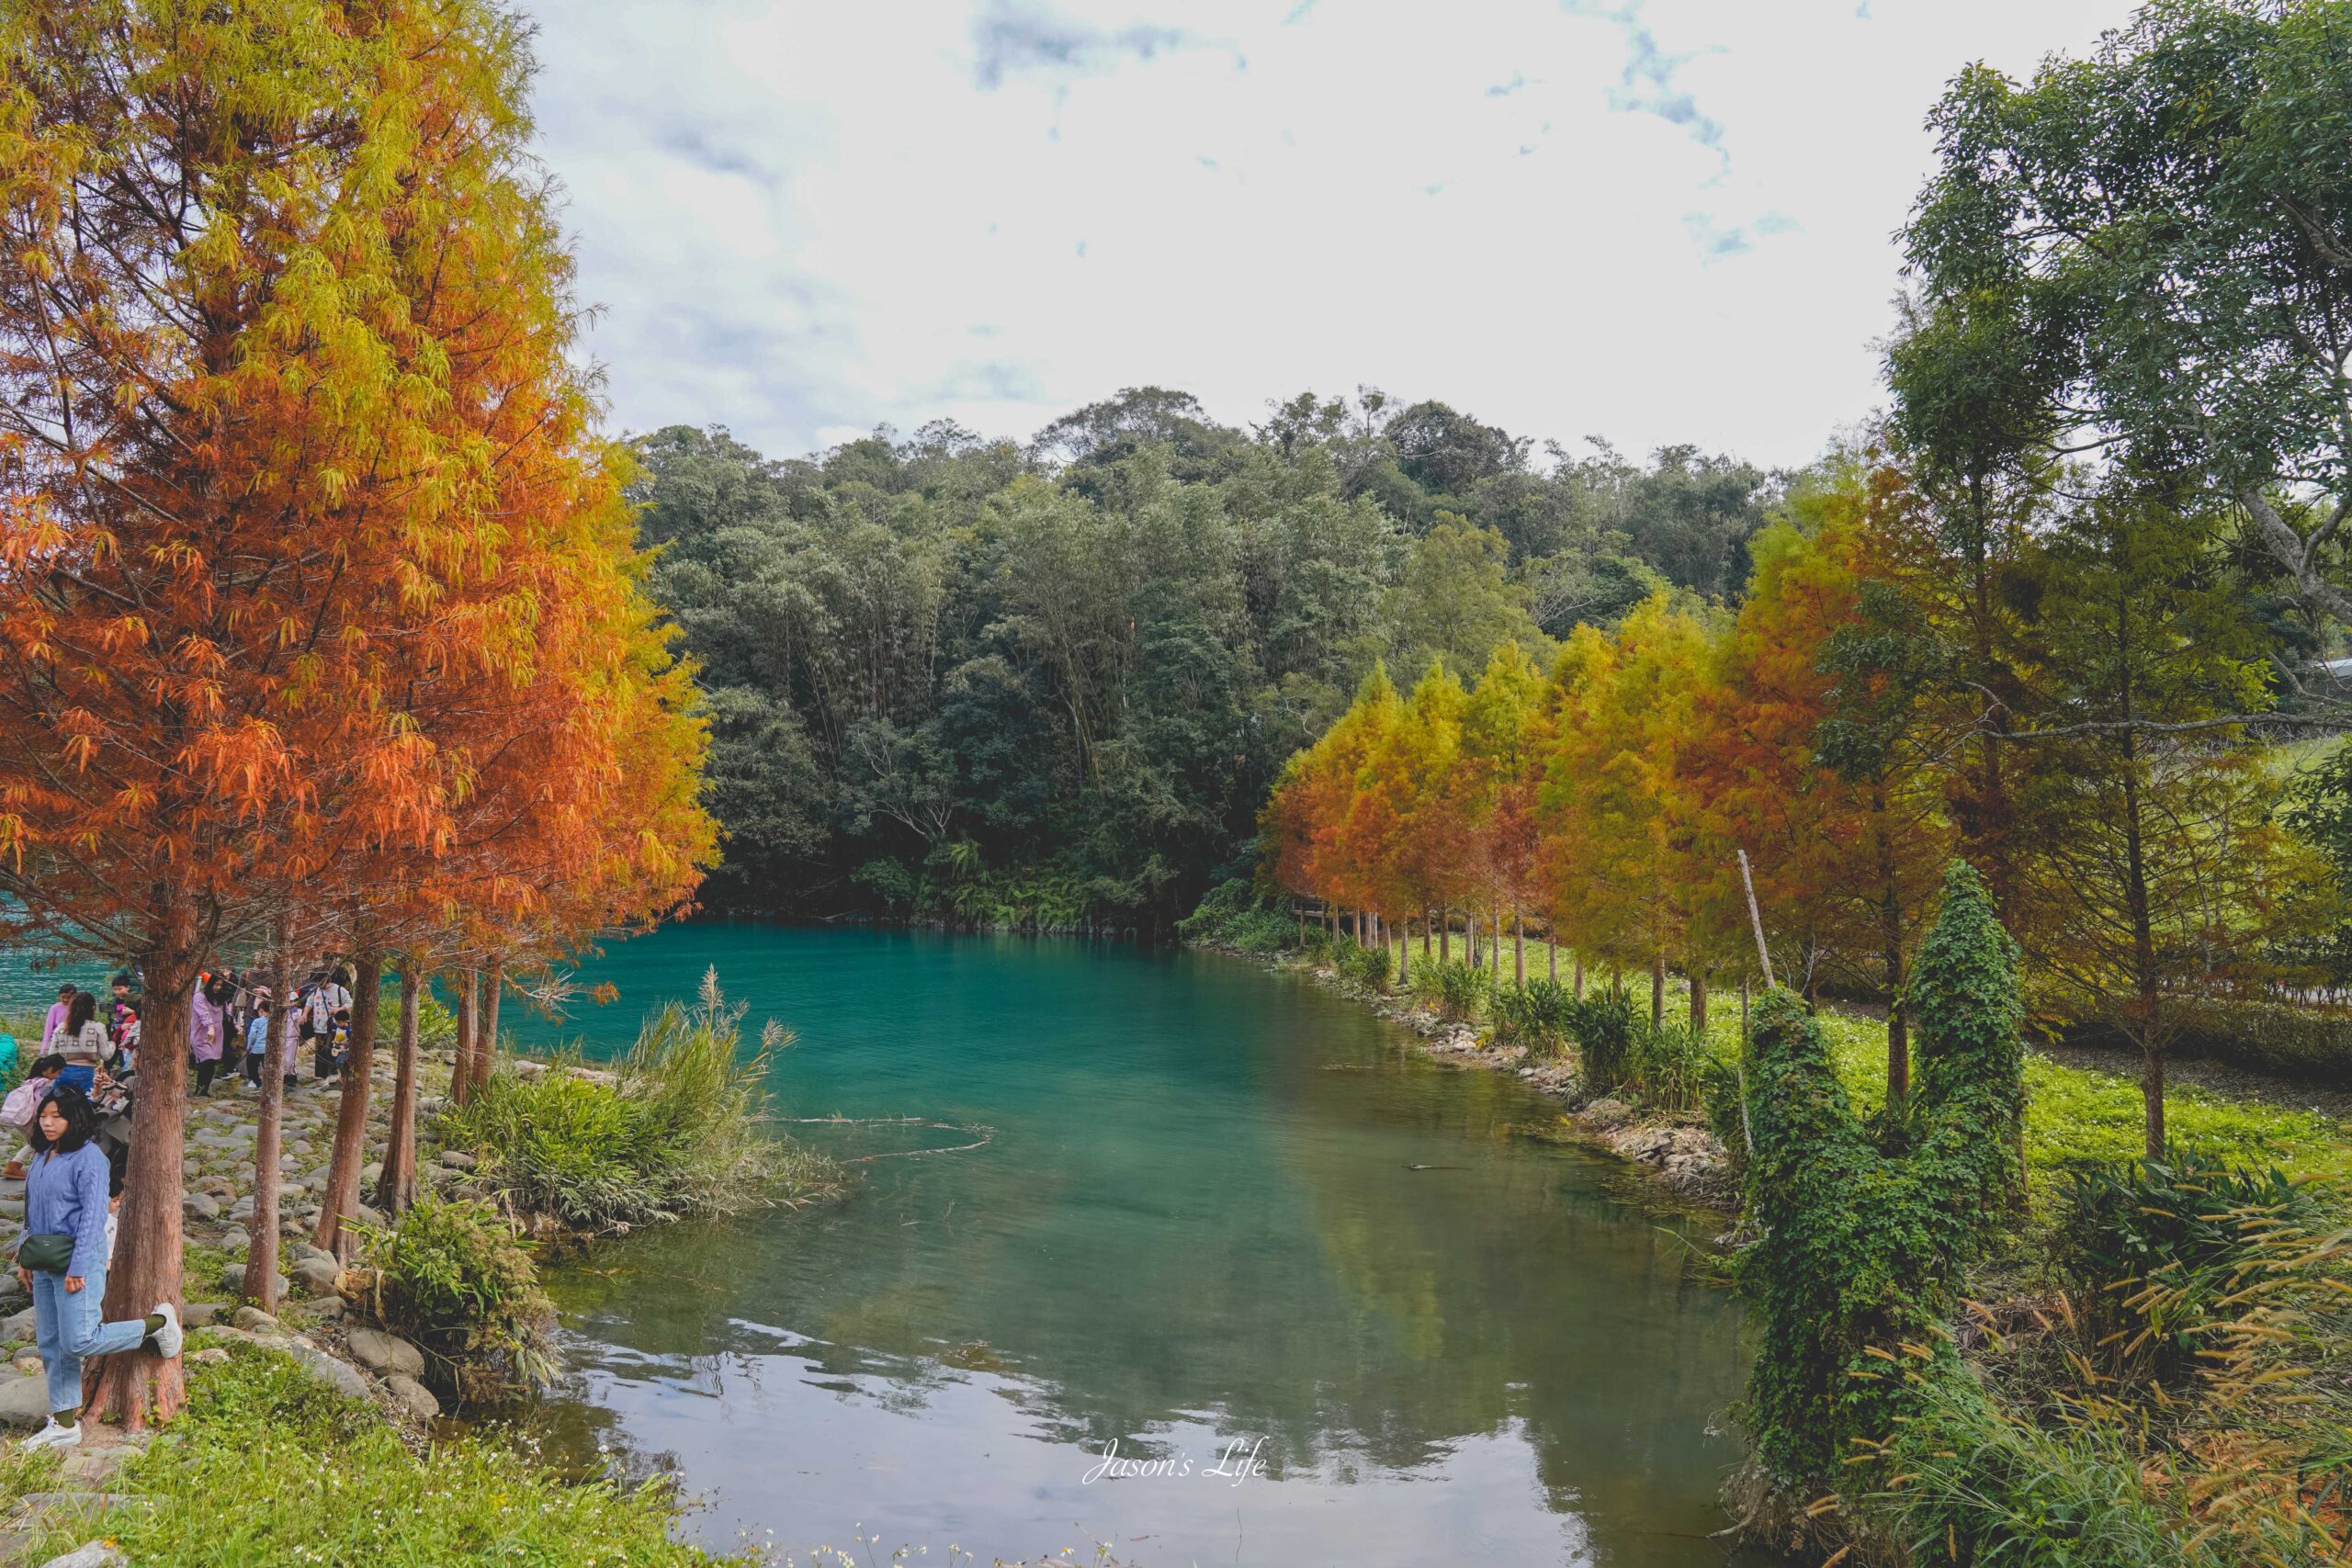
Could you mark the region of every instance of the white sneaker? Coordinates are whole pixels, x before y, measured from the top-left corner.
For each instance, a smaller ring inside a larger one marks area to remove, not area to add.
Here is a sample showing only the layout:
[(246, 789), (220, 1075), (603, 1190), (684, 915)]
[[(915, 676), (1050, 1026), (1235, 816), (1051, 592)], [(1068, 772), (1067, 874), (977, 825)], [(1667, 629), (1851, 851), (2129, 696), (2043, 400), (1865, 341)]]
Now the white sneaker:
[(81, 1443), (83, 1435), (79, 1424), (70, 1427), (61, 1426), (51, 1417), (40, 1431), (22, 1440), (18, 1446), (20, 1451), (46, 1449), (61, 1449), (75, 1447)]
[(181, 1353), (184, 1336), (176, 1310), (171, 1303), (158, 1303), (152, 1310), (164, 1318), (164, 1324), (152, 1334), (158, 1351), (166, 1359), (178, 1358)]

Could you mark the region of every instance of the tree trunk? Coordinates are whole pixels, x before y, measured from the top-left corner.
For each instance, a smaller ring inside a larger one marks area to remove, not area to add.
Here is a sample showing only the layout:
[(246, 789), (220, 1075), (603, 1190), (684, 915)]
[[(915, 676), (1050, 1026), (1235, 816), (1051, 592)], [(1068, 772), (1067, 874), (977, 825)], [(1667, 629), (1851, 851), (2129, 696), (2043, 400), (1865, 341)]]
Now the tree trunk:
[(1651, 967), (1652, 991), (1652, 1021), (1654, 1026), (1662, 1023), (1665, 988), (1665, 955), (1662, 949), (1654, 952)]
[(1545, 942), (1547, 956), (1547, 978), (1555, 985), (1558, 980), (1558, 957), (1555, 932), (1547, 920), (1545, 934)]
[(2143, 1053), (2142, 1089), (2143, 1099), (2146, 1158), (2163, 1160), (2166, 1151), (2165, 1089), (2165, 1081), (2159, 1013), (2160, 995), (2136, 784), (2132, 735), (2125, 731), (2125, 765), (2127, 907), (2132, 925), (2134, 996), (2131, 1010)]
[(1441, 904), (1438, 910), (1439, 919), (1439, 956), (1441, 963), (1450, 962), (1451, 914), (1448, 908)]
[(1430, 908), (1424, 906), (1421, 928), (1422, 948), (1425, 960), (1430, 956), (1432, 937), (1430, 929), (1431, 916)]
[(504, 974), (503, 958), (493, 958), (488, 978), (487, 996), (481, 1010), (473, 1067), (473, 1085), (478, 1090), (487, 1084), (496, 1057), (499, 1042), (499, 1021)]
[(479, 971), (469, 967), (465, 970), (458, 992), (457, 1022), (457, 1041), (449, 1099), (453, 1104), (462, 1106), (470, 1100), (473, 1081), (472, 1060), (479, 1031)]
[(1703, 1035), (1707, 1023), (1708, 987), (1704, 970), (1693, 967), (1689, 974), (1689, 1021), (1694, 1034)]
[(1586, 985), (1584, 962), (1580, 954), (1573, 959), (1572, 972), (1574, 995), (1579, 999), (1584, 997)]
[(340, 1078), (341, 1095), (326, 1189), (314, 1244), (342, 1260), (348, 1260), (354, 1240), (344, 1224), (358, 1205), (360, 1173), (365, 1158), (373, 1053), (379, 1011), (382, 961), (379, 954), (364, 953), (355, 960), (355, 979), (347, 1055)]
[(1523, 914), (1514, 909), (1512, 918), (1513, 925), (1513, 961), (1514, 981), (1523, 986), (1525, 981), (1524, 949), (1525, 933)]
[[(1411, 924), (1409, 916), (1396, 932), (1397, 965), (1397, 983), (1400, 989), (1408, 987), (1411, 942)], [(1423, 933), (1426, 939), (1426, 927)]]
[(2131, 1009), (2143, 1052), (2143, 1087), (2146, 1158), (2161, 1161), (2166, 1154), (2165, 1077), (2159, 1012), (2159, 977), (2153, 937), (2152, 902), (2147, 880), (2139, 785), (2136, 732), (2128, 727), (2135, 716), (2134, 694), (2130, 676), (2131, 624), (2127, 599), (2119, 607), (2119, 639), (2123, 656), (2119, 661), (2125, 672), (2120, 683), (2121, 715), (2127, 726), (2121, 733), (2126, 860), (2126, 901), (2132, 931), (2132, 958), (2135, 995)]
[[(160, 1302), (182, 1305), (184, 1122), (186, 1119), (191, 994), (202, 955), (197, 950), (195, 908), (174, 888), (162, 889), (164, 940), (159, 950), (146, 955), (142, 1049), (115, 1253), (101, 1309), (106, 1321), (143, 1317)], [(184, 1367), (178, 1359), (166, 1361), (144, 1343), (138, 1348), (112, 1354), (85, 1371), (85, 1410), (132, 1431), (171, 1418), (185, 1400)]]
[[(1874, 793), (1874, 816), (1877, 820), (1878, 869), (1882, 883), (1880, 905), (1880, 931), (1889, 1001), (1886, 1038), (1887, 1058), (1887, 1105), (1892, 1112), (1908, 1101), (1909, 1068), (1906, 1020), (1904, 1004), (1904, 954), (1902, 913), (1891, 845), (1885, 824), (1883, 793)], [(1890, 1117), (1892, 1124), (1900, 1125), (1899, 1120)]]
[(285, 1025), (291, 1015), (294, 962), (291, 947), (281, 928), (273, 960), (272, 981), (273, 1013), (262, 1068), (263, 1077), (255, 1137), (254, 1202), (242, 1297), (266, 1313), (276, 1314), (280, 1231), (280, 1169), (285, 1079), (293, 1066)]
[(416, 1152), (416, 1115), (420, 993), (427, 984), (422, 953), (412, 953), (401, 961), (394, 1091), (382, 1169), (375, 1196), (376, 1206), (389, 1221), (397, 1219), (415, 1200), (417, 1186)]
[(1972, 614), (1977, 684), (1994, 699), (1977, 736), (1976, 796), (1960, 815), (1963, 839), (1975, 852), (1970, 856), (1984, 873), (1998, 909), (2007, 909), (2013, 887), (2010, 834), (2011, 807), (2007, 794), (2003, 750), (2010, 726), (2010, 709), (1995, 669), (1991, 505), (1984, 474), (1972, 474), (1967, 480), (1973, 533), (1966, 548), (1971, 569)]

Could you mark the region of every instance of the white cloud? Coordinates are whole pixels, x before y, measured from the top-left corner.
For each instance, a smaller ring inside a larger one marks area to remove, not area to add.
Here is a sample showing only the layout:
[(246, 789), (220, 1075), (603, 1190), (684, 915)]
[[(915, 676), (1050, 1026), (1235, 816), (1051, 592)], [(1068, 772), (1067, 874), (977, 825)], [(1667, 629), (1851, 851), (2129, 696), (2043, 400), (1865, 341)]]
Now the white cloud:
[(605, 366), (616, 427), (719, 422), (773, 454), (798, 453), (886, 421), (905, 429), (943, 414), (989, 433), (1025, 435), (1059, 412), (1131, 384), (1179, 385), (1235, 423), (1302, 389), (1440, 398), (1518, 433), (1566, 440), (1602, 434), (1630, 450), (1689, 440), (1771, 462), (1800, 462), (1881, 399), (1873, 342), (1887, 329), (1898, 261), (1891, 242), (1932, 159), (1922, 120), (1951, 74), (1977, 58), (2016, 73), (2125, 19), (2125, 0), (1914, 0), (1596, 4), (1523, 0), (1471, 7), (1235, 0), (1051, 6), (1019, 0), (899, 0), (888, 6), (571, 0), (542, 12), (541, 151), (569, 188), (584, 299), (604, 308), (587, 346)]

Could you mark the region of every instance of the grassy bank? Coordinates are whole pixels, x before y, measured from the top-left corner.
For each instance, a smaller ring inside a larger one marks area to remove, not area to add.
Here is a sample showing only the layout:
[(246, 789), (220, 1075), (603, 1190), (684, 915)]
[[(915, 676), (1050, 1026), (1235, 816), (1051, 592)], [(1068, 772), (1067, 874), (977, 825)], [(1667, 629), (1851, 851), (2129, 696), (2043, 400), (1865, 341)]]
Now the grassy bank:
[[(190, 1362), (188, 1404), (164, 1433), (141, 1450), (128, 1450), (104, 1484), (145, 1501), (96, 1517), (62, 1507), (21, 1537), (20, 1560), (38, 1563), (103, 1535), (140, 1568), (219, 1568), (230, 1564), (483, 1563), (639, 1565), (643, 1568), (698, 1568), (726, 1561), (674, 1540), (680, 1501), (666, 1484), (577, 1483), (560, 1479), (525, 1451), (495, 1438), (478, 1437), (412, 1446), (367, 1403), (337, 1396), (280, 1352), (234, 1343), (223, 1360)], [(0, 1457), (0, 1498), (13, 1513), (26, 1496), (89, 1484), (50, 1453)], [(90, 1454), (65, 1462), (86, 1474)]]

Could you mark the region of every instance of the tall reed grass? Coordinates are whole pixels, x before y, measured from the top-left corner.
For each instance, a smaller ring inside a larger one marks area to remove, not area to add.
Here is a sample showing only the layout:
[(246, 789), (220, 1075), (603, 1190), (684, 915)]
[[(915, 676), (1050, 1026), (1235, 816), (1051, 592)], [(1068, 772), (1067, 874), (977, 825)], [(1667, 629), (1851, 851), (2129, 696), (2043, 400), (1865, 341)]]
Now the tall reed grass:
[(722, 1214), (817, 1196), (836, 1183), (837, 1168), (763, 1125), (771, 1064), (792, 1036), (771, 1021), (748, 1055), (743, 1049), (742, 1006), (726, 1003), (714, 969), (707, 974), (695, 1006), (669, 1003), (645, 1021), (630, 1052), (612, 1066), (610, 1079), (579, 1074), (574, 1055), (533, 1077), (502, 1071), (469, 1104), (444, 1112), (444, 1141), (473, 1152), (481, 1162), (477, 1181), (524, 1213), (547, 1215), (573, 1229), (596, 1231), (683, 1217)]

